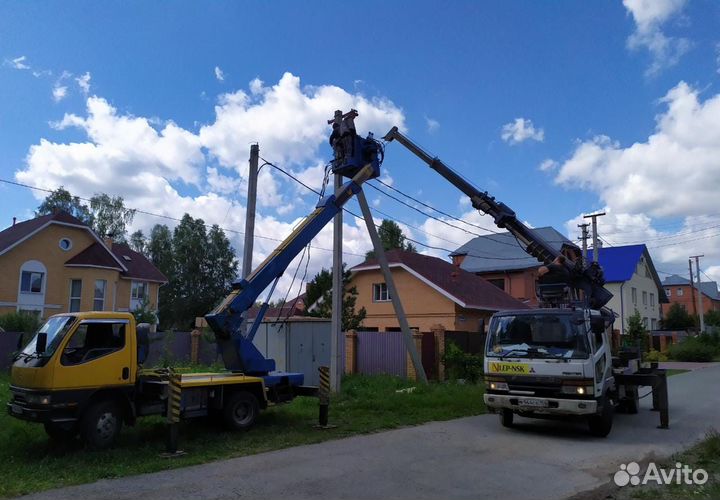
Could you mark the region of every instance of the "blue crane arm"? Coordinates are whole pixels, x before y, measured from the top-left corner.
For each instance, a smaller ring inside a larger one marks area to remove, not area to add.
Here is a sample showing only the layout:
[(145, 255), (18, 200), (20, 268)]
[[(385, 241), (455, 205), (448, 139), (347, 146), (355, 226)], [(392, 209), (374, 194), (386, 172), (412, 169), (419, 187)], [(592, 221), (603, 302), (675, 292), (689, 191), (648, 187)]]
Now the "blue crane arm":
[[(486, 192), (481, 191), (436, 157), (433, 157), (393, 127), (384, 138), (388, 142), (396, 140), (417, 156), (462, 192), (470, 198), (473, 207), (493, 217), (496, 225), (501, 228), (507, 229), (524, 247), (528, 254), (534, 257), (540, 262), (547, 265), (554, 261), (561, 253), (554, 248), (535, 231), (524, 224), (517, 218), (515, 212), (505, 204), (496, 200)], [(603, 287), (604, 281), (602, 269), (596, 264), (584, 268), (581, 260), (574, 262), (565, 261), (565, 265), (571, 278), (571, 285), (576, 289), (582, 290), (589, 303), (590, 307), (599, 309), (606, 305), (613, 295)]]
[(227, 370), (242, 371), (249, 374), (267, 374), (275, 369), (274, 360), (265, 358), (252, 343), (253, 338), (267, 309), (267, 301), (261, 308), (249, 333), (244, 336), (241, 330), (244, 312), (254, 305), (261, 293), (281, 276), (293, 260), (334, 217), (351, 197), (359, 192), (363, 183), (367, 180), (377, 175), (378, 163), (371, 163), (359, 169), (352, 179), (346, 182), (333, 194), (326, 197), (319, 202), (315, 210), (300, 223), (293, 231), (247, 278), (234, 281), (231, 292), (214, 310), (204, 317), (214, 333)]

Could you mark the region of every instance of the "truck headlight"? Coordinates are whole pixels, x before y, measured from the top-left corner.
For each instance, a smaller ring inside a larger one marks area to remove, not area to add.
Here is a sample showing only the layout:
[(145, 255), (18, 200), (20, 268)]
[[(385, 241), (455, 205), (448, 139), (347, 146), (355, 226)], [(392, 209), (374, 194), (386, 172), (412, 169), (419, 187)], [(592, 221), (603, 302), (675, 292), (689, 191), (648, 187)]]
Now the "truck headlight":
[(490, 382), (488, 387), (492, 390), (507, 391), (509, 390), (508, 385), (506, 382)]
[(43, 405), (47, 405), (51, 403), (51, 395), (35, 394), (27, 394), (25, 397), (26, 401), (31, 404)]
[(593, 386), (569, 385), (565, 385), (561, 387), (561, 392), (565, 394), (584, 395), (593, 394)]

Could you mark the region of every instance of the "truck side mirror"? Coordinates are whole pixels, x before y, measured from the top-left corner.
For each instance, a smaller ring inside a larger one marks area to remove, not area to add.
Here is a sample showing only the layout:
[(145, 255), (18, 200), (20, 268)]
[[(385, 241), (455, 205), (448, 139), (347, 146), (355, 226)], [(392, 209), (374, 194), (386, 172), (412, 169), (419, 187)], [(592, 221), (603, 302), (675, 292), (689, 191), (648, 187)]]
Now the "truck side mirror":
[(592, 317), (591, 320), (591, 329), (593, 333), (597, 334), (601, 334), (605, 331), (606, 325), (604, 317)]
[(43, 332), (39, 332), (37, 336), (36, 345), (36, 353), (42, 354), (46, 351), (47, 343), (47, 333)]

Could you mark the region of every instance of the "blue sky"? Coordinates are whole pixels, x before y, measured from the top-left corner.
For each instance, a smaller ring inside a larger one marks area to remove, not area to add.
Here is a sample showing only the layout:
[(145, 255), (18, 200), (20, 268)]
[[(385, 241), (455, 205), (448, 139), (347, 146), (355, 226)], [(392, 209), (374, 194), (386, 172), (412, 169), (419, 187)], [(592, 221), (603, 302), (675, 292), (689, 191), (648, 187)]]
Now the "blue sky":
[[(245, 202), (243, 181), (250, 141), (259, 141), (262, 155), (318, 185), (322, 177), (320, 165), (329, 158), (322, 119), (331, 117), (335, 103), (365, 103), (357, 125), (381, 135), (397, 122), (417, 142), (506, 203), (533, 226), (552, 225), (576, 238), (575, 220), (582, 214), (605, 208), (610, 214), (600, 221), (600, 232), (610, 244), (647, 241), (659, 270), (686, 272), (688, 254), (705, 253), (704, 271), (720, 279), (719, 228), (720, 208), (713, 208), (720, 186), (720, 101), (718, 90), (720, 58), (720, 4), (707, 0), (627, 0), (622, 2), (454, 2), (440, 8), (436, 2), (101, 2), (3, 2), (0, 9), (0, 177), (50, 189), (60, 184), (83, 197), (99, 191), (123, 195), (130, 206), (177, 217), (185, 212), (242, 232)], [(385, 168), (395, 187), (473, 223), (488, 224), (460, 200), (460, 195), (396, 144), (388, 145)], [(261, 187), (259, 234), (282, 239), (316, 199), (268, 168)], [(407, 232), (419, 241), (453, 250), (472, 236), (429, 219), (369, 190), (374, 206), (411, 225)], [(0, 184), (0, 210), (3, 227), (15, 216), (25, 219), (38, 204), (38, 193)], [(368, 246), (361, 227), (351, 220), (346, 229), (347, 261), (355, 263)], [(311, 253), (311, 271), (327, 263), (327, 252)], [(158, 219), (139, 215), (134, 226), (147, 231)], [(267, 239), (256, 248), (258, 259), (275, 245)], [(313, 244), (330, 247), (327, 231)], [(232, 240), (240, 251), (240, 237)]]

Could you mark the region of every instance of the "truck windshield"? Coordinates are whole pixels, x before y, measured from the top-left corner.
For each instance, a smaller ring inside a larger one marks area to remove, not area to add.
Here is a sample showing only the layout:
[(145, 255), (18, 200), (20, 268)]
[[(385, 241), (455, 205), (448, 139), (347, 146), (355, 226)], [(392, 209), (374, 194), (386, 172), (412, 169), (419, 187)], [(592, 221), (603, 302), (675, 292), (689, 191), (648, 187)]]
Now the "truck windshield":
[(540, 315), (525, 314), (516, 316), (504, 316), (496, 317), (491, 324), (487, 344), (487, 357), (514, 357), (587, 359), (589, 350), (587, 339), (580, 329), (571, 321), (571, 317), (567, 315)]
[[(57, 316), (49, 319), (40, 328), (37, 333), (41, 333), (43, 332), (47, 334), (47, 340), (46, 349), (42, 356), (51, 357), (71, 327), (75, 320), (75, 316)], [(36, 353), (37, 334), (36, 334), (32, 341), (29, 342), (22, 352), (26, 355), (31, 355)]]

